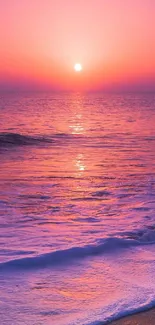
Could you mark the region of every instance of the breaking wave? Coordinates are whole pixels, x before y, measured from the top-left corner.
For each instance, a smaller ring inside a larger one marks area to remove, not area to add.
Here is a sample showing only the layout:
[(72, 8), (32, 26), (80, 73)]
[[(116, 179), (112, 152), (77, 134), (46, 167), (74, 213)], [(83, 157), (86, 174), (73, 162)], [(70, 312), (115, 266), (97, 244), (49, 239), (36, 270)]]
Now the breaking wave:
[(91, 136), (92, 137), (88, 137), (78, 134), (57, 133), (53, 133), (50, 135), (35, 136), (33, 135), (26, 135), (18, 133), (10, 132), (1, 132), (0, 135), (0, 148), (4, 147), (8, 148), (14, 146), (23, 146), (34, 145), (55, 143), (59, 145), (69, 143), (73, 141), (79, 143), (79, 140), (82, 146), (91, 147), (89, 146), (97, 147), (110, 146), (107, 142), (107, 138), (105, 137), (100, 137), (99, 139), (105, 140), (106, 138), (106, 141), (101, 142), (97, 140), (98, 138)]
[(46, 135), (41, 136), (25, 135), (17, 133), (7, 132), (1, 132), (0, 135), (0, 148), (8, 148), (16, 146), (26, 146), (44, 144), (49, 144), (54, 143), (59, 145), (62, 144), (67, 143), (65, 142), (70, 140), (72, 140), (71, 141), (83, 138), (83, 137), (70, 134), (60, 133), (52, 133), (54, 134), (48, 136)]
[(151, 229), (143, 232), (139, 232), (133, 235), (129, 234), (127, 238), (112, 237), (105, 239), (99, 239), (97, 244), (92, 245), (88, 245), (80, 247), (72, 247), (68, 249), (60, 250), (47, 253), (35, 256), (17, 259), (11, 260), (6, 262), (0, 263), (0, 271), (6, 270), (10, 270), (15, 269), (15, 270), (22, 269), (26, 270), (34, 268), (43, 268), (62, 265), (63, 264), (69, 264), (74, 262), (79, 259), (105, 254), (112, 254), (113, 252), (117, 253), (121, 250), (136, 246), (144, 245), (155, 244), (155, 233), (154, 229)]
[(33, 145), (41, 143), (51, 143), (52, 141), (52, 139), (47, 138), (43, 137), (39, 137), (24, 135), (16, 133), (9, 133), (4, 132), (0, 133), (0, 147), (20, 146), (27, 145)]

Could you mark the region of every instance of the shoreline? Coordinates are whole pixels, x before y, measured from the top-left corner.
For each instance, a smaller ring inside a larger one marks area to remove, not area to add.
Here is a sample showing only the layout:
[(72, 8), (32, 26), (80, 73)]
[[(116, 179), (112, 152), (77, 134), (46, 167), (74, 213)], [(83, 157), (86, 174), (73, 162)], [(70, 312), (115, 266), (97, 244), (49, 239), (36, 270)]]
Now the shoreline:
[(146, 311), (139, 312), (135, 314), (123, 317), (117, 320), (107, 323), (107, 325), (109, 324), (110, 325), (155, 325), (155, 308), (152, 308)]

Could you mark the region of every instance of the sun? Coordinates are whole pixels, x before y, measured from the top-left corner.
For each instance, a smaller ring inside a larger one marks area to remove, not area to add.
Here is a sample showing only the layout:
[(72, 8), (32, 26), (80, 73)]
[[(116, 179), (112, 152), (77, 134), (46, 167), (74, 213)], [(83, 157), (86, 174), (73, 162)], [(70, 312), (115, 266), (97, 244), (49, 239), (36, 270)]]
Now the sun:
[(77, 72), (80, 72), (82, 69), (82, 65), (80, 63), (76, 63), (74, 66), (74, 70)]

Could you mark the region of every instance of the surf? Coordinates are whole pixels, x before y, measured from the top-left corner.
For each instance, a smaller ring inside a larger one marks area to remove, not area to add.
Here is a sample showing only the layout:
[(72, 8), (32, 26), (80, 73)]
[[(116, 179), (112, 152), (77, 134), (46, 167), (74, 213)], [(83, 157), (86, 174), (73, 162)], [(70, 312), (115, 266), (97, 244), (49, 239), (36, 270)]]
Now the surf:
[(127, 238), (114, 237), (110, 237), (105, 239), (98, 239), (96, 244), (92, 244), (88, 245), (71, 247), (67, 249), (58, 250), (39, 255), (10, 260), (5, 262), (0, 263), (0, 271), (20, 270), (41, 269), (49, 267), (53, 267), (71, 264), (76, 263), (77, 260), (85, 259), (91, 257), (96, 256), (100, 256), (106, 254), (111, 254), (111, 255), (120, 253), (121, 251), (129, 249), (133, 247), (143, 246), (155, 244), (155, 231), (151, 229), (150, 230), (140, 231), (136, 233), (134, 232), (129, 233)]

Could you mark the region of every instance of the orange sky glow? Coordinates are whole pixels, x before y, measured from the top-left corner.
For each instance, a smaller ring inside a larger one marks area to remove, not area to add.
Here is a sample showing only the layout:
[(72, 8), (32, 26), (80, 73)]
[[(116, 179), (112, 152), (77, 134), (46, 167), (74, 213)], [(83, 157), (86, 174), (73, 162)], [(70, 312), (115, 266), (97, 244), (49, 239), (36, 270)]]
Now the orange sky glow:
[[(31, 90), (35, 89), (68, 90), (86, 90), (127, 89), (155, 90), (155, 1), (148, 0), (48, 0), (6, 0), (0, 2), (0, 88), (4, 90), (19, 89), (26, 89)], [(76, 63), (81, 63), (83, 70), (77, 73), (74, 68)]]

